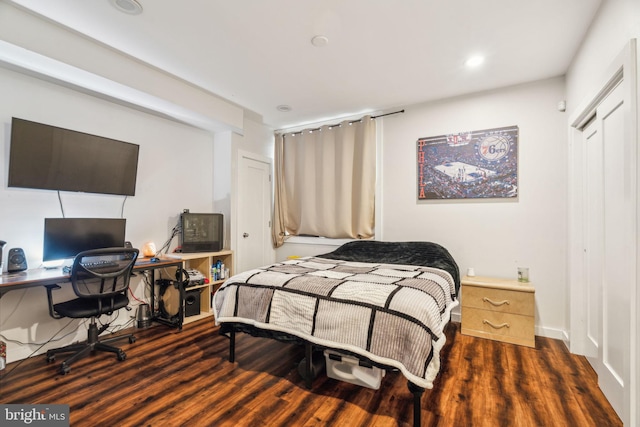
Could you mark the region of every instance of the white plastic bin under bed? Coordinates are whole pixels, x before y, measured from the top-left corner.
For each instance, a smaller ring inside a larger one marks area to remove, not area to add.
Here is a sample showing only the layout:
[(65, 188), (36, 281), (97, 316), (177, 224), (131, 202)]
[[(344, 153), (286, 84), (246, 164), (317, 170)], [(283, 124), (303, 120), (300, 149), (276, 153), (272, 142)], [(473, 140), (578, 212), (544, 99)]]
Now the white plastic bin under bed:
[(373, 389), (379, 389), (382, 378), (385, 374), (385, 370), (374, 366), (363, 366), (357, 358), (350, 356), (331, 350), (325, 350), (324, 353), (326, 361), (326, 371), (328, 377), (342, 381)]

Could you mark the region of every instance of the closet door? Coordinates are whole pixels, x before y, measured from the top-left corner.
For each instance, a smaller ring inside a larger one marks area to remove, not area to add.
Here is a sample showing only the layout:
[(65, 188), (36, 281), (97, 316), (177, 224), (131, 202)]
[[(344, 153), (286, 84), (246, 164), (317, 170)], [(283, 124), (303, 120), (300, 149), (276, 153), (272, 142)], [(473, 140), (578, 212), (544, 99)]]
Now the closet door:
[(571, 351), (587, 356), (598, 376), (599, 386), (625, 425), (640, 425), (640, 409), (638, 405), (640, 360), (639, 267), (640, 243), (638, 222), (640, 211), (639, 181), (640, 149), (638, 142), (640, 116), (638, 110), (638, 71), (640, 67), (635, 40), (631, 40), (607, 70), (601, 83), (594, 91), (586, 94), (584, 103), (575, 112), (570, 122), (573, 129), (570, 147), (569, 240), (570, 324), (569, 343)]
[(594, 120), (585, 130), (586, 159), (584, 171), (586, 192), (585, 215), (585, 236), (587, 307), (587, 346), (595, 346), (596, 356), (588, 358), (597, 373), (600, 387), (621, 417), (625, 409), (625, 389), (630, 385), (630, 310), (629, 297), (633, 294), (631, 268), (633, 213), (629, 182), (629, 162), (625, 140), (625, 123), (623, 86), (619, 85), (598, 105)]
[(637, 75), (636, 42), (632, 40), (610, 67), (602, 83), (576, 112), (572, 120), (571, 170), (569, 259), (571, 350), (586, 355), (598, 376), (599, 386), (625, 425), (639, 425), (637, 369), (639, 365), (638, 342), (640, 318), (638, 314), (638, 213), (638, 167), (640, 163), (638, 141)]
[(584, 149), (583, 170), (584, 193), (583, 198), (585, 204), (583, 237), (584, 235), (583, 263), (585, 271), (584, 278), (585, 300), (587, 309), (585, 314), (586, 326), (585, 355), (597, 358), (602, 339), (602, 324), (601, 320), (602, 312), (603, 278), (604, 214), (603, 165), (603, 147), (599, 120), (593, 120), (583, 131), (583, 145)]

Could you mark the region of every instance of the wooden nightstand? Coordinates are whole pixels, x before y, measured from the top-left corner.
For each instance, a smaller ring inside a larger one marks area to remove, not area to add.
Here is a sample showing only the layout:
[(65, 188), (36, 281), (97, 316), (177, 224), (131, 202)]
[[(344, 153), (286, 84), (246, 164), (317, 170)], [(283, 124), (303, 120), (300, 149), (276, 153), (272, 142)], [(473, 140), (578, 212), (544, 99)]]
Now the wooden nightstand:
[(485, 277), (472, 277), (464, 276), (461, 280), (461, 330), (462, 334), (532, 347), (535, 347), (535, 289), (531, 284), (518, 282), (514, 280)]

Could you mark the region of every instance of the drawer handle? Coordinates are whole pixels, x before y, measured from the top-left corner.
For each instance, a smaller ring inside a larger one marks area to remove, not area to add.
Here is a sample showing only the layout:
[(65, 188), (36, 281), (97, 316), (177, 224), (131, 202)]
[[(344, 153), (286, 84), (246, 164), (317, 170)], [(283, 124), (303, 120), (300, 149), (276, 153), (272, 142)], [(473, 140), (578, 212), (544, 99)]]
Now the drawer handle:
[(488, 324), (489, 325), (495, 329), (500, 329), (506, 327), (506, 328), (510, 328), (510, 324), (508, 323), (504, 323), (499, 325), (495, 325), (491, 322), (488, 320), (484, 319), (483, 322), (484, 324)]
[(500, 302), (497, 302), (490, 299), (486, 297), (484, 297), (482, 301), (487, 302), (495, 306), (509, 305), (510, 304), (509, 300), (504, 300)]

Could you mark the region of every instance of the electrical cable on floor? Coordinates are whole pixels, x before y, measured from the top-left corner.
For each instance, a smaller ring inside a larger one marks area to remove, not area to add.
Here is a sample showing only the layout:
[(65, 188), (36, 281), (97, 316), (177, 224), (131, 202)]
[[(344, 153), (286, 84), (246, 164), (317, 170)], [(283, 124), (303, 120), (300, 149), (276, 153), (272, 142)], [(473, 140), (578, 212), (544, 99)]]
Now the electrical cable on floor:
[[(117, 320), (119, 318), (120, 314), (120, 310), (116, 311), (110, 315), (109, 320), (106, 322), (102, 322), (98, 316), (97, 321), (100, 325), (100, 326), (106, 328), (103, 330), (109, 333), (113, 333), (121, 329), (118, 325), (114, 325), (112, 328), (111, 324)], [(128, 322), (124, 324), (126, 325)]]
[[(12, 318), (11, 317), (20, 306), (27, 292), (27, 289), (24, 289), (21, 296), (16, 304), (14, 304), (13, 309), (0, 323), (5, 323), (8, 319)], [(0, 304), (1, 302), (3, 300), (0, 300)]]
[(135, 320), (135, 318), (130, 318), (125, 324), (121, 325), (114, 325), (114, 326), (107, 329), (108, 332), (113, 334), (114, 333), (134, 326)]
[(24, 342), (17, 340), (8, 338), (1, 334), (0, 333), (0, 338), (4, 341), (14, 343), (23, 346), (42, 346), (52, 342), (58, 342), (71, 335), (78, 331), (78, 330), (82, 325), (86, 324), (86, 319), (79, 323), (75, 329), (55, 339), (53, 338), (70, 324), (68, 323), (53, 336), (53, 337), (46, 341), (42, 343), (36, 342)]
[[(50, 339), (43, 343), (28, 356), (26, 358), (22, 359), (3, 375), (3, 378), (5, 378), (18, 368), (24, 361), (29, 359), (35, 355), (40, 349), (51, 342), (55, 342), (60, 340), (78, 330), (79, 326), (73, 331), (58, 338), (54, 340), (55, 337), (68, 326), (77, 319), (70, 319), (68, 323), (55, 333)], [(18, 342), (20, 341), (6, 339), (4, 336), (0, 335), (5, 340), (9, 342), (19, 343), (23, 345), (39, 345), (36, 343), (28, 343), (26, 344)]]

